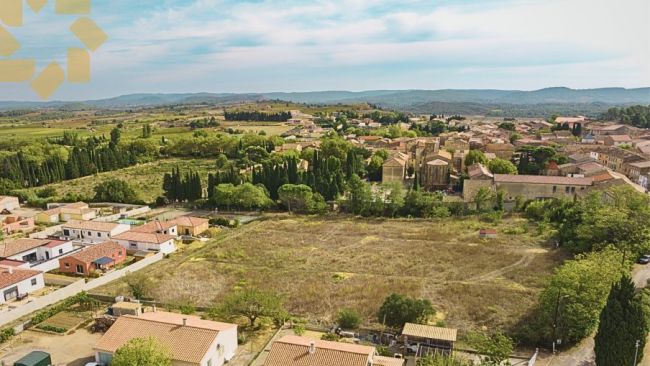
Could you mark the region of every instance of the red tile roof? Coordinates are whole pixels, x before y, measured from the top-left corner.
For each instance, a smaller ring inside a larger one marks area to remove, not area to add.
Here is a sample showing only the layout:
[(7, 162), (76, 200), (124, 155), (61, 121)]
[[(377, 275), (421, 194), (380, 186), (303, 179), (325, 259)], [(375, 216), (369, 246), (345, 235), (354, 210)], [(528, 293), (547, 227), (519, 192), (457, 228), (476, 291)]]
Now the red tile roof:
[(118, 240), (125, 240), (146, 243), (161, 244), (169, 241), (175, 239), (175, 237), (170, 235), (154, 233), (138, 232), (132, 230), (113, 236), (113, 239)]
[(91, 263), (96, 260), (104, 257), (113, 258), (113, 254), (121, 250), (125, 250), (122, 246), (112, 241), (110, 241), (90, 246), (83, 250), (69, 256), (84, 263)]
[(567, 185), (586, 186), (590, 186), (594, 183), (592, 177), (586, 178), (563, 177), (557, 176), (543, 176), (521, 175), (503, 175), (497, 174), (493, 176), (496, 183), (511, 183), (534, 184), (548, 184)]
[[(265, 361), (264, 366), (367, 366), (369, 360), (373, 355), (375, 351), (374, 347), (343, 343), (318, 340), (295, 336), (286, 336), (273, 343), (270, 353)], [(312, 354), (309, 351), (311, 343), (315, 345), (315, 350)]]
[(33, 270), (19, 269), (15, 268), (11, 269), (4, 268), (0, 268), (0, 289), (2, 289), (18, 283), (38, 275), (43, 272)]

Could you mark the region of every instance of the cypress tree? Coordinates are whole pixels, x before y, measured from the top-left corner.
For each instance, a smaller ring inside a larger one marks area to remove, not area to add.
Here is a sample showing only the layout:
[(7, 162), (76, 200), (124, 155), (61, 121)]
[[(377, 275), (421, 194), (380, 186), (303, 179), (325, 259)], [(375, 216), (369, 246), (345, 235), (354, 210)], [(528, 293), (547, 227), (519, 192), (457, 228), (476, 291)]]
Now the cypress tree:
[(626, 275), (619, 282), (613, 285), (606, 304), (601, 313), (599, 327), (595, 339), (596, 365), (601, 366), (609, 366), (632, 365), (634, 361), (637, 339), (640, 343), (637, 363), (643, 356), (643, 352), (648, 334), (648, 325), (640, 299), (635, 296), (635, 286), (630, 277)]

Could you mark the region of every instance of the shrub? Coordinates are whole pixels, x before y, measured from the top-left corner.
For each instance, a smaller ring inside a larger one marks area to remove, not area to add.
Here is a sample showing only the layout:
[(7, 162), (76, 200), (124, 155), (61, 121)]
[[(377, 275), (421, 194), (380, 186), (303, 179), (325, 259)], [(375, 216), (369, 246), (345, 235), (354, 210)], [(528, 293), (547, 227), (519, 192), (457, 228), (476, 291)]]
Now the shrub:
[(14, 335), (15, 337), (15, 332), (14, 328), (7, 328), (0, 330), (0, 343), (3, 343), (7, 341), (13, 337)]
[(321, 336), (321, 340), (330, 341), (338, 341), (340, 340), (340, 336), (334, 333), (326, 333)]
[(361, 323), (361, 318), (360, 314), (356, 311), (352, 309), (343, 309), (338, 312), (337, 321), (340, 327), (346, 329), (354, 329), (358, 328)]
[(43, 324), (45, 325), (40, 325), (35, 328), (49, 332), (57, 333), (62, 334), (67, 332), (67, 329), (66, 329), (62, 327), (54, 326), (47, 324)]
[(295, 335), (300, 336), (304, 335), (306, 331), (305, 326), (304, 324), (296, 324), (293, 329)]

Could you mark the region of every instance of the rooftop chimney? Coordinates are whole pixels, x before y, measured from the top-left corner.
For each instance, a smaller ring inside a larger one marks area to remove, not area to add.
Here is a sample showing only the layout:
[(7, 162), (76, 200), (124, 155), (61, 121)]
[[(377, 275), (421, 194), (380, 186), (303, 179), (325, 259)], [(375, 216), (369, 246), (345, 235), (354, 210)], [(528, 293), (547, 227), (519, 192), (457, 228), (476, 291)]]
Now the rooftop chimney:
[(315, 342), (311, 341), (310, 343), (309, 350), (309, 354), (315, 354), (316, 351)]
[(183, 318), (183, 326), (186, 326), (187, 324), (187, 318)]

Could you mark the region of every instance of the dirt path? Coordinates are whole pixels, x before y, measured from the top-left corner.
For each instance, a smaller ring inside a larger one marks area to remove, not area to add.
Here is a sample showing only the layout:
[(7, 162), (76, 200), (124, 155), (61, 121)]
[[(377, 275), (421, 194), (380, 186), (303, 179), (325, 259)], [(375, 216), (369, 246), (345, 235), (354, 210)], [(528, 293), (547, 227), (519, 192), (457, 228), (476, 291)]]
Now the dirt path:
[(508, 272), (520, 267), (526, 267), (534, 261), (535, 257), (534, 253), (526, 252), (518, 261), (510, 265), (491, 272), (470, 278), (467, 282), (471, 283), (482, 282), (493, 280), (503, 275)]

